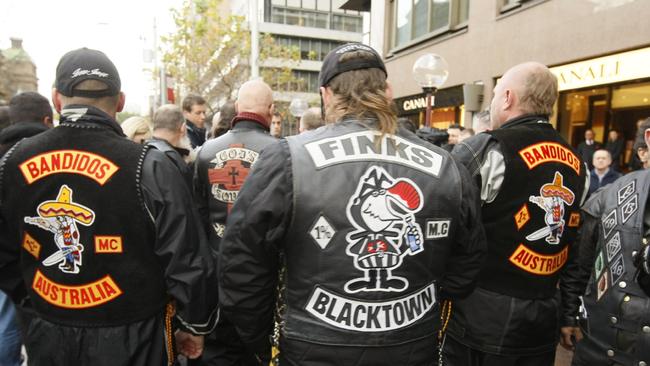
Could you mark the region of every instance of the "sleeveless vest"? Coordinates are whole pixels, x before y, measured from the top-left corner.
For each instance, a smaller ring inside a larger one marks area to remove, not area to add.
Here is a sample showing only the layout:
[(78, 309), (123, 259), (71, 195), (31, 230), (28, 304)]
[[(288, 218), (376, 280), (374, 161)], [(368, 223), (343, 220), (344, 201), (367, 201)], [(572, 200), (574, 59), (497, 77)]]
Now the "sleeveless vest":
[(20, 247), (22, 276), (34, 307), (39, 316), (58, 324), (73, 326), (112, 326), (125, 324), (152, 316), (161, 310), (166, 301), (163, 271), (153, 252), (155, 233), (151, 219), (146, 215), (139, 183), (142, 163), (147, 149), (124, 139), (104, 126), (82, 123), (64, 123), (58, 127), (22, 142), (9, 152), (1, 175), (3, 188), (2, 206), (9, 221), (9, 227), (17, 228), (14, 243)]
[(581, 161), (572, 149), (549, 124), (532, 122), (488, 132), (500, 143), (505, 163), (505, 175), (499, 193), (494, 201), (483, 206), (482, 215), (488, 243), (488, 254), (479, 279), (479, 286), (488, 290), (515, 297), (528, 299), (553, 297), (560, 272), (568, 258), (569, 243), (573, 242), (580, 217), (579, 208), (584, 189), (585, 169)]
[(597, 212), (601, 222), (595, 262), (587, 289), (583, 298), (585, 311), (582, 315), (583, 330), (593, 342), (583, 342), (585, 346), (598, 347), (589, 354), (601, 354), (603, 363), (614, 362), (626, 365), (641, 365), (641, 362), (650, 363), (650, 300), (636, 281), (637, 269), (633, 263), (633, 258), (642, 246), (644, 227), (644, 214), (650, 186), (650, 171), (645, 170), (627, 174), (610, 185), (602, 193), (600, 207), (591, 207), (599, 204), (599, 200), (589, 200), (584, 209), (588, 213)]
[(379, 141), (380, 133), (356, 121), (347, 120), (287, 139), (291, 154), (293, 181), (293, 206), (292, 219), (285, 242), (286, 275), (283, 281), (286, 310), (283, 337), (323, 344), (354, 346), (390, 345), (403, 343), (430, 336), (440, 328), (436, 281), (444, 275), (446, 262), (459, 220), (461, 197), (459, 172), (448, 153), (403, 130), (395, 136), (385, 136)]
[(279, 140), (266, 133), (264, 129), (255, 122), (240, 121), (233, 128), (223, 135), (215, 139), (207, 141), (200, 150), (196, 161), (198, 178), (210, 191), (208, 195), (209, 222), (213, 230), (209, 231), (210, 242), (214, 244), (222, 238), (225, 230), (225, 225), (229, 212), (232, 207), (245, 180), (263, 148)]

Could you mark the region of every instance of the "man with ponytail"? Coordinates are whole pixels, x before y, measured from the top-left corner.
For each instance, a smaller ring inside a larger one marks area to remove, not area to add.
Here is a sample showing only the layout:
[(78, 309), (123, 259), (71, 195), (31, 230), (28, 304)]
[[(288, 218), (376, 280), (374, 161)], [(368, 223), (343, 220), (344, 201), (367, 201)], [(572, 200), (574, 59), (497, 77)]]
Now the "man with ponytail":
[(448, 317), (451, 300), (464, 297), (473, 289), (485, 250), (484, 231), (476, 222), (480, 220), (478, 191), (471, 183), (468, 172), (441, 149), (417, 138), (413, 133), (398, 127), (391, 89), (383, 62), (373, 48), (352, 42), (336, 48), (325, 58), (320, 78), (325, 127), (281, 140), (263, 150), (241, 191), (229, 216), (224, 237), (220, 245), (220, 286), (222, 311), (235, 326), (242, 340), (264, 365), (269, 360), (271, 345), (279, 348), (279, 355), (274, 353), (273, 361), (282, 365), (434, 365), (438, 363), (437, 343)]

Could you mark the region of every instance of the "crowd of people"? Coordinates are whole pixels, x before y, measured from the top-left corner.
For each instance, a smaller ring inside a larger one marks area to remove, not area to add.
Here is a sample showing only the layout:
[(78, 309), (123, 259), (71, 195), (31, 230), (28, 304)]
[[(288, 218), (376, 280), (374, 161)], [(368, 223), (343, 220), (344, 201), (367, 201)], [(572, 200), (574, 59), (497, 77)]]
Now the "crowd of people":
[[(242, 83), (235, 101), (225, 103), (210, 117), (207, 101), (191, 94), (180, 105), (158, 106), (151, 119), (135, 116), (119, 124), (115, 121), (125, 102), (118, 70), (103, 52), (84, 48), (67, 52), (59, 62), (51, 101), (60, 119), (55, 128), (49, 100), (34, 92), (15, 95), (6, 111), (10, 124), (0, 131), (0, 290), (0, 365), (20, 365), (23, 344), (29, 365), (350, 365), (553, 366), (557, 344), (574, 351), (573, 365), (644, 365), (650, 361), (650, 256), (647, 196), (650, 180), (647, 169), (622, 175), (617, 166), (623, 140), (613, 134), (603, 150), (590, 129), (576, 150), (548, 122), (558, 96), (557, 79), (542, 63), (530, 62), (512, 66), (496, 84), (488, 111), (475, 114), (471, 129), (452, 124), (447, 131), (416, 127), (410, 120), (397, 118), (387, 71), (380, 56), (368, 46), (352, 42), (335, 48), (325, 57), (319, 78), (322, 106), (305, 111), (296, 136), (282, 136), (282, 116), (276, 109), (272, 89), (259, 78)], [(650, 135), (650, 118), (639, 125), (635, 148), (644, 167)]]

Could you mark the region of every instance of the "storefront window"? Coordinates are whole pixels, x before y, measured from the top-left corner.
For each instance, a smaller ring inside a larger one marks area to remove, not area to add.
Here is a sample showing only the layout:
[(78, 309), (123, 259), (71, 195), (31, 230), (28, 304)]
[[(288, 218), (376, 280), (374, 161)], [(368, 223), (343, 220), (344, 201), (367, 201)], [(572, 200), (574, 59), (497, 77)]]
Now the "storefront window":
[(576, 146), (584, 139), (584, 131), (589, 128), (593, 130), (597, 141), (603, 141), (605, 134), (606, 113), (608, 109), (607, 105), (608, 95), (608, 88), (595, 88), (590, 90), (566, 93), (563, 93), (560, 102), (562, 110), (560, 121), (564, 134), (571, 145)]
[(561, 133), (574, 147), (584, 140), (584, 131), (590, 129), (594, 131), (596, 141), (606, 144), (608, 132), (616, 129), (626, 142), (623, 160), (623, 167), (628, 164), (634, 153), (632, 146), (636, 133), (638, 120), (650, 117), (650, 82), (633, 82), (625, 84), (610, 86), (602, 86), (576, 91), (562, 92), (560, 96), (559, 127)]

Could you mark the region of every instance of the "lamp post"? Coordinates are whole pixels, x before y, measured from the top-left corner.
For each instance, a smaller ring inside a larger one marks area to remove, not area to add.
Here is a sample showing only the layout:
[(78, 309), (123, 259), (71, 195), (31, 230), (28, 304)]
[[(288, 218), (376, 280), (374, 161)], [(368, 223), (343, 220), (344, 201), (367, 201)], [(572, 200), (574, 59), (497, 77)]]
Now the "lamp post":
[(303, 116), (303, 115), (307, 110), (309, 107), (306, 101), (302, 99), (298, 98), (293, 98), (289, 106), (289, 110), (292, 115), (293, 116), (298, 119)]
[(437, 90), (439, 88), (444, 84), (448, 77), (448, 64), (445, 59), (438, 55), (431, 53), (427, 53), (418, 58), (414, 64), (413, 67), (412, 73), (415, 80), (420, 86), (426, 95), (426, 110), (425, 125), (430, 127), (431, 112), (431, 108), (434, 103), (433, 100), (433, 96)]

